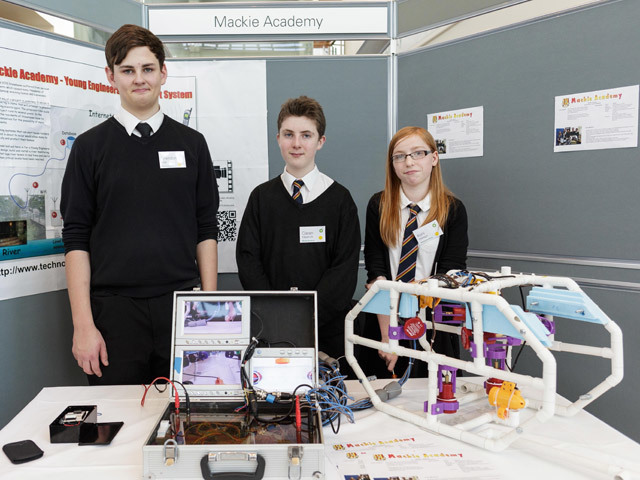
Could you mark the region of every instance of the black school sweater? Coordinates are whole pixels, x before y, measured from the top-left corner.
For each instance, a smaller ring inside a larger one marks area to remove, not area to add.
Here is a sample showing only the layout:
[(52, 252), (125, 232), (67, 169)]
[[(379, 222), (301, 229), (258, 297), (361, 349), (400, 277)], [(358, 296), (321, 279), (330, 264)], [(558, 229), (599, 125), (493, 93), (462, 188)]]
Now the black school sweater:
[[(239, 277), (244, 288), (248, 290), (289, 290), (292, 286), (302, 290), (316, 290), (318, 297), (318, 327), (321, 344), (323, 339), (344, 332), (344, 316), (350, 308), (350, 303), (356, 287), (360, 246), (361, 242), (357, 208), (348, 190), (336, 182), (332, 183), (324, 193), (310, 203), (300, 204), (295, 202), (285, 188), (279, 176), (256, 187), (250, 196), (240, 227), (236, 252)], [(300, 243), (300, 226), (325, 226), (326, 243)]]
[[(62, 183), (61, 212), (64, 220), (63, 235), (65, 251), (82, 250), (89, 252), (91, 264), (91, 289), (136, 297), (149, 297), (163, 294), (197, 282), (199, 277), (196, 261), (196, 245), (205, 239), (217, 239), (218, 230), (216, 216), (219, 198), (208, 147), (202, 134), (165, 116), (162, 125), (155, 134), (147, 138), (127, 135), (123, 126), (113, 117), (80, 135), (74, 142)], [(187, 168), (160, 168), (159, 152), (184, 152)]]

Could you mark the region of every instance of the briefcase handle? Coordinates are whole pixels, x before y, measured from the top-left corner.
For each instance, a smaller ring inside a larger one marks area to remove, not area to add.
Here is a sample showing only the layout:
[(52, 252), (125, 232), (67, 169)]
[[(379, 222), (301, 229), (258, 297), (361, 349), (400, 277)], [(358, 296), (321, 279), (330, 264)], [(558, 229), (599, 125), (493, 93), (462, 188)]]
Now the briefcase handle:
[[(200, 463), (203, 480), (260, 480), (263, 478), (265, 469), (265, 460), (260, 454), (243, 452), (218, 452), (214, 453), (210, 453), (202, 457)], [(248, 461), (257, 460), (257, 465), (254, 473), (236, 472), (222, 472), (212, 473), (209, 464), (210, 460), (220, 461), (229, 460), (244, 460)], [(226, 457), (233, 457), (231, 458), (224, 458)]]

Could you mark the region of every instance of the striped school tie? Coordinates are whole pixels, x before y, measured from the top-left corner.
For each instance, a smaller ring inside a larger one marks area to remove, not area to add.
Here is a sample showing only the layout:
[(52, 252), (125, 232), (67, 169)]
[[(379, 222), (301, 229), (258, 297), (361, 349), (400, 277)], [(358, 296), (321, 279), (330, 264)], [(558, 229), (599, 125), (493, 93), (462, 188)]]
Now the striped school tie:
[(292, 197), (298, 204), (302, 204), (303, 203), (303, 199), (301, 193), (301, 188), (304, 184), (303, 180), (299, 179), (295, 179), (293, 183), (293, 190)]
[(415, 279), (415, 272), (419, 246), (416, 238), (413, 233), (418, 226), (417, 215), (420, 211), (420, 206), (413, 204), (409, 206), (410, 212), (409, 217), (405, 227), (398, 270), (395, 281), (410, 282)]

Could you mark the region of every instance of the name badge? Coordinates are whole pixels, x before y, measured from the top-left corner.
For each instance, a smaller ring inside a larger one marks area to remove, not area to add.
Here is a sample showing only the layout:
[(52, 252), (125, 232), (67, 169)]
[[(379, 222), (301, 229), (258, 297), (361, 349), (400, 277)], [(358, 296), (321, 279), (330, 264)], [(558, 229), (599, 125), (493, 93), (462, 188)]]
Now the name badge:
[(159, 158), (159, 164), (161, 169), (174, 168), (186, 168), (186, 164), (185, 155), (184, 151), (168, 151), (164, 152), (158, 152)]
[(427, 224), (413, 231), (413, 233), (419, 244), (425, 243), (432, 239), (438, 238), (444, 234), (440, 227), (437, 221), (433, 220)]
[(326, 243), (326, 230), (325, 226), (299, 226), (300, 243)]

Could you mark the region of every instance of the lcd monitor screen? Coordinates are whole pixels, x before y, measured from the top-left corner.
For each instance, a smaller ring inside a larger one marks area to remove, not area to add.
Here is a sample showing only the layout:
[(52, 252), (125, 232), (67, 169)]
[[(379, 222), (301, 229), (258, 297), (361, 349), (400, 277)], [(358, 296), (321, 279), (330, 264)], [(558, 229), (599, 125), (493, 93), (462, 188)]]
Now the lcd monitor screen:
[(223, 343), (244, 343), (237, 340), (245, 339), (248, 344), (250, 333), (250, 297), (245, 296), (201, 295), (182, 295), (177, 297), (176, 306), (176, 343), (182, 343), (182, 340), (191, 338), (216, 339)]
[[(299, 385), (315, 385), (314, 370), (314, 358), (312, 354), (308, 356), (254, 356), (251, 360), (251, 377), (254, 388), (264, 390), (270, 392), (285, 392), (292, 393)], [(304, 392), (308, 390), (309, 386), (299, 387), (296, 393)]]

